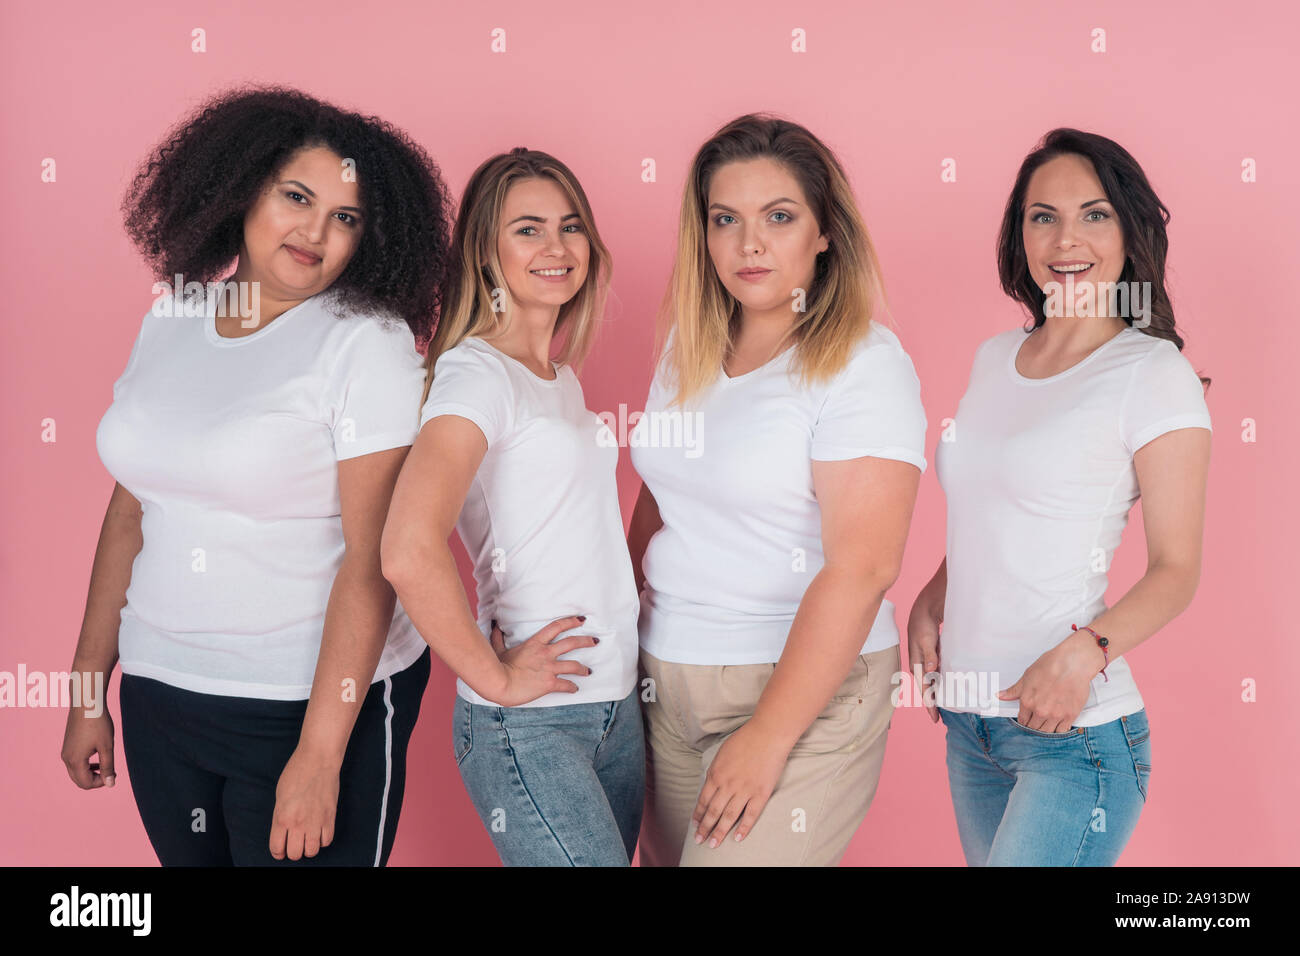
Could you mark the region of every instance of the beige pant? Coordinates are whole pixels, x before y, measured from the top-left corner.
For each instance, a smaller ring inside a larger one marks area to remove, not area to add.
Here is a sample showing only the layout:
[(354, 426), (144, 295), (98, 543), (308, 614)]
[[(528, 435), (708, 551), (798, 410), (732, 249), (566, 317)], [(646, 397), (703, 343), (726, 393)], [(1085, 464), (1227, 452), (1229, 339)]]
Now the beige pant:
[(661, 661), (642, 650), (640, 656), (641, 679), (653, 679), (653, 701), (643, 689), (642, 711), (646, 730), (646, 801), (640, 840), (641, 866), (791, 866), (836, 865), (865, 816), (876, 791), (891, 719), (891, 676), (899, 670), (900, 649), (896, 646), (859, 656), (835, 695), (794, 746), (774, 791), (746, 840), (736, 844), (733, 831), (717, 848), (695, 843), (691, 818), (709, 766), (726, 738), (748, 720), (776, 664), (694, 665)]

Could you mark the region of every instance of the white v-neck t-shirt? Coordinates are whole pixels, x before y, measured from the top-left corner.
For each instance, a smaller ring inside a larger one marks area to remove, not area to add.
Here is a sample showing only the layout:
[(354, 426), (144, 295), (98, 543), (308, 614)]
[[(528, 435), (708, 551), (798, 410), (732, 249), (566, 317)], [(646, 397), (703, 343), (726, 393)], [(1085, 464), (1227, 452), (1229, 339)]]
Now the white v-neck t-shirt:
[[(948, 710), (1015, 718), (1020, 701), (997, 701), (996, 693), (1011, 686), (1035, 660), (1106, 610), (1107, 571), (1139, 491), (1133, 456), (1144, 444), (1174, 429), (1212, 427), (1201, 384), (1190, 363), (1172, 342), (1127, 327), (1072, 367), (1048, 378), (1030, 379), (1017, 372), (1014, 359), (1027, 334), (1019, 327), (987, 339), (977, 349), (968, 385), (951, 426), (942, 435), (935, 454), (936, 472), (947, 499), (947, 585), (936, 702)], [(1126, 660), (1112, 653), (1106, 679), (1098, 674), (1074, 726), (1095, 726), (1141, 710), (1143, 702)]]
[[(295, 306), (252, 334), (231, 338), (217, 334), (213, 304), (205, 303), (203, 316), (145, 314), (124, 373), (113, 386), (113, 401), (97, 427), (97, 449), (105, 467), (142, 505), (143, 546), (134, 562), (118, 637), (122, 671), (204, 694), (298, 701), (310, 696), (329, 597), (345, 551), (338, 486), (338, 461), (412, 443), (417, 427), (424, 369), (410, 330), (402, 321), (360, 314), (337, 316), (323, 307), (332, 294), (328, 290)], [(398, 602), (375, 675), (357, 675), (361, 694), (365, 687), (411, 665), (427, 647)]]
[[(437, 357), (430, 391), (420, 416), (420, 427), (438, 416), (453, 415), (472, 421), (482, 432), (488, 445), (458, 517), (456, 529), (474, 565), (478, 626), (487, 639), (494, 618), (505, 633), (505, 646), (513, 648), (556, 619), (586, 614), (586, 622), (559, 635), (592, 635), (601, 642), (563, 655), (592, 668), (592, 674), (562, 675), (578, 687), (577, 693), (551, 692), (521, 706), (539, 707), (623, 700), (636, 685), (638, 601), (619, 503), (615, 472), (619, 454), (614, 432), (586, 406), (581, 385), (570, 366), (552, 363), (556, 378), (546, 380), (481, 338), (469, 337)], [(458, 679), (457, 695), (472, 703), (499, 707)]]
[[(651, 537), (642, 562), (645, 576), (640, 623), (641, 647), (665, 662), (712, 665), (778, 662), (805, 590), (824, 564), (820, 509), (814, 491), (811, 462), (873, 457), (909, 462), (924, 472), (926, 418), (913, 365), (893, 331), (873, 321), (844, 368), (830, 381), (804, 388), (792, 370), (793, 347), (757, 369), (732, 378), (723, 373), (684, 407), (668, 405), (674, 392), (666, 386), (662, 363), (651, 385), (644, 412), (629, 437), (633, 463), (657, 503), (663, 526)], [(859, 652), (875, 652), (900, 643), (892, 602), (885, 598)]]

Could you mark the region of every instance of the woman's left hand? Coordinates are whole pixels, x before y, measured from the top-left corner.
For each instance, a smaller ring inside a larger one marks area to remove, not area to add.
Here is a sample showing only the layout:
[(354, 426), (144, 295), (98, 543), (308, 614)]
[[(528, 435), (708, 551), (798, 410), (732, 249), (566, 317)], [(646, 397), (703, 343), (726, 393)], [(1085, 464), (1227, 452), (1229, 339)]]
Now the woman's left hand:
[(775, 788), (787, 761), (789, 748), (776, 744), (751, 723), (746, 723), (732, 733), (722, 745), (711, 763), (696, 806), (692, 814), (692, 822), (697, 828), (695, 841), (698, 845), (708, 839), (710, 848), (717, 848), (736, 824), (736, 840), (743, 840), (755, 824)]
[(1064, 733), (1072, 728), (1074, 720), (1086, 705), (1091, 682), (1104, 664), (1104, 657), (1090, 633), (1081, 630), (1040, 656), (1011, 687), (998, 693), (999, 700), (1020, 700), (1018, 722), (1028, 728), (1048, 733)]
[(332, 842), (339, 791), (339, 767), (332, 762), (313, 757), (299, 747), (291, 756), (278, 780), (269, 844), (271, 855), (278, 860), (316, 856), (319, 850)]

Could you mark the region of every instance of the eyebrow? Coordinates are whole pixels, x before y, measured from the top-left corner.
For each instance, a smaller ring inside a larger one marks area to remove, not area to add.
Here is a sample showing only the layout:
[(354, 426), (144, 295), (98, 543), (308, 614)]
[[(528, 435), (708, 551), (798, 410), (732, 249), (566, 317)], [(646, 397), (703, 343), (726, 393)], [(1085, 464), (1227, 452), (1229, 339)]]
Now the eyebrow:
[[(521, 221), (526, 221), (539, 223), (543, 223), (547, 222), (547, 218), (529, 214), (516, 217), (505, 224), (508, 226)], [(562, 223), (570, 219), (580, 219), (581, 217), (578, 213), (574, 212), (561, 217), (560, 222)]]
[[(803, 205), (795, 200), (785, 197), (780, 197), (769, 202), (760, 208), (760, 212), (783, 203), (795, 205)], [(715, 202), (710, 205), (710, 209), (717, 208), (729, 212), (735, 212), (737, 211), (721, 203)]]
[[(316, 193), (299, 180), (287, 180), (282, 182), (281, 185), (286, 185), (290, 184), (298, 186), (301, 190), (314, 199), (317, 198)], [(354, 206), (340, 206), (338, 209), (352, 211), (362, 215), (362, 210), (358, 207)]]
[[(1028, 208), (1040, 207), (1054, 212), (1058, 211), (1056, 207), (1043, 203), (1037, 202), (1031, 204)], [(1098, 203), (1108, 202), (1103, 198), (1099, 198), (1081, 204), (1080, 208), (1082, 209)]]

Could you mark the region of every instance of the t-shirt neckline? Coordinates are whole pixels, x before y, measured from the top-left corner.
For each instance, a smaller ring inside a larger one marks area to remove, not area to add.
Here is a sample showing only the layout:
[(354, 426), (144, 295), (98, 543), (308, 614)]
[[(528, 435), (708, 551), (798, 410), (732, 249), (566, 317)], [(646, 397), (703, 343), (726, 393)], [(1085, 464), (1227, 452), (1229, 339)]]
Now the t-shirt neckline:
[(215, 302), (211, 308), (205, 308), (204, 327), (205, 335), (209, 342), (220, 347), (235, 347), (248, 344), (253, 341), (259, 341), (300, 312), (305, 311), (307, 306), (329, 291), (327, 289), (306, 299), (282, 313), (266, 325), (249, 334), (236, 337), (221, 336), (216, 330), (216, 311)]
[(470, 335), (469, 339), (483, 344), (499, 355), (519, 366), (531, 379), (542, 385), (554, 387), (559, 385), (561, 376), (561, 364), (553, 361), (550, 362), (555, 372), (555, 378), (549, 380), (542, 378), (521, 362), (505, 353), (482, 337)]
[(719, 365), (720, 378), (724, 384), (739, 383), (763, 371), (776, 366), (778, 362), (788, 359), (792, 354), (792, 350), (797, 347), (797, 342), (789, 346), (780, 353), (761, 365), (745, 373), (735, 376), (729, 376), (725, 370), (725, 362)]
[(1091, 352), (1083, 359), (1059, 373), (1043, 378), (1032, 378), (1022, 375), (1016, 368), (1016, 361), (1018, 354), (1028, 335), (1020, 339), (1013, 339), (1013, 346), (1009, 351), (1007, 367), (1012, 378), (1017, 384), (1032, 386), (1049, 384), (1069, 376), (1090, 363), (1113, 343), (1131, 330), (1132, 326), (1126, 326)]

